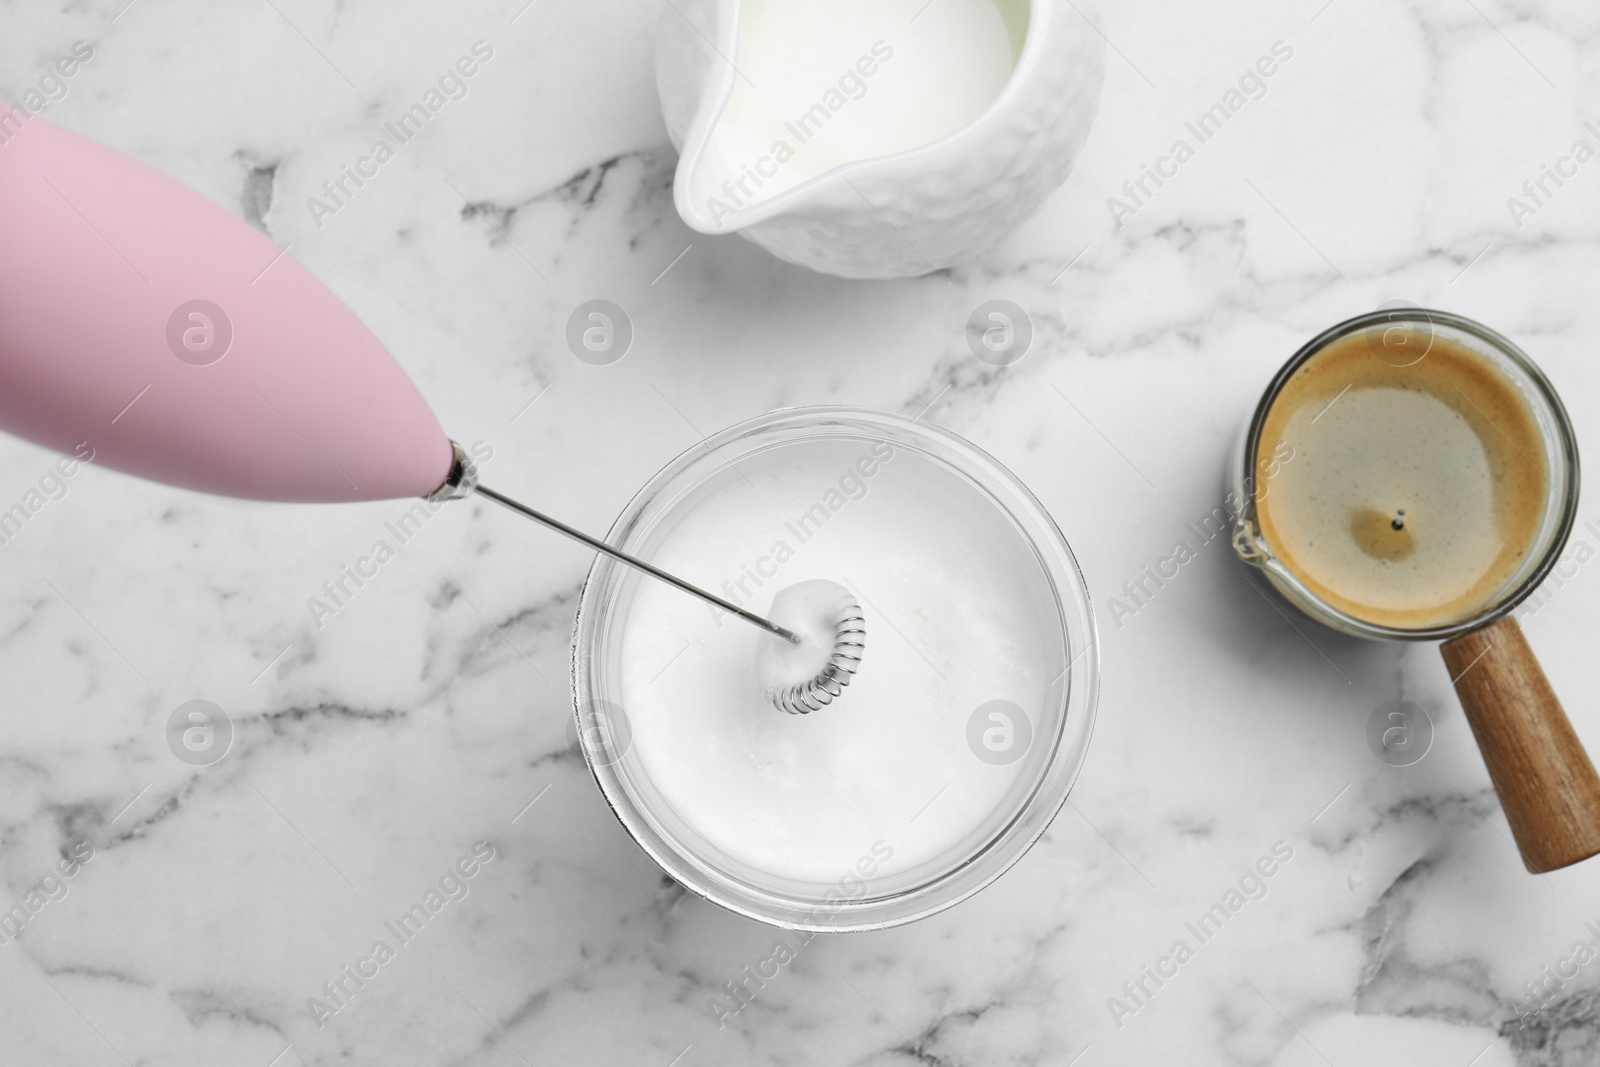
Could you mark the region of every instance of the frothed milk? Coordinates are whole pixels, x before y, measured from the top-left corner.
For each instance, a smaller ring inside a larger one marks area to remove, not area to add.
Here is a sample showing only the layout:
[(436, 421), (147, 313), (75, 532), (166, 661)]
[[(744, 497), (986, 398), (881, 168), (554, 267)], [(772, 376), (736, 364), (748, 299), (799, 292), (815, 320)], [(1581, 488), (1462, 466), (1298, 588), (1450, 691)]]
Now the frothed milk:
[[(1060, 720), (1048, 711), (1067, 662), (1058, 608), (1032, 549), (984, 495), (919, 454), (873, 442), (845, 441), (774, 450), (738, 461), (739, 475), (722, 478), (651, 550), (653, 562), (683, 575), (730, 575), (722, 591), (767, 612), (778, 589), (822, 577), (850, 586), (866, 613), (866, 652), (851, 685), (834, 704), (807, 715), (788, 715), (772, 707), (758, 672), (761, 632), (654, 581), (639, 584), (625, 619), (621, 704), (632, 724), (632, 750), (660, 801), (730, 860), (766, 875), (808, 882), (831, 882), (877, 840), (893, 848), (893, 873), (905, 873), (959, 848), (993, 816), (1019, 803), (1033, 760), (1047, 756)], [(1034, 739), (1018, 763), (984, 760), (969, 746), (969, 722), (976, 708), (996, 699), (1012, 701), (1030, 717)]]
[(1486, 357), (1451, 338), (1433, 335), (1426, 324), (1370, 328), (1335, 341), (1302, 364), (1283, 387), (1265, 418), (1257, 445), (1258, 455), (1293, 453), (1271, 481), (1262, 483), (1256, 507), (1261, 537), (1280, 561), (1325, 602), (1363, 621), (1404, 630), (1452, 624), (1475, 613), (1504, 593), (1536, 544), (1550, 490), (1544, 439), (1530, 405), (1517, 386)]
[(1027, 29), (1027, 0), (879, 0), (746, 0), (740, 11), (734, 86), (707, 146), (709, 166), (702, 171), (713, 216), (769, 198), (842, 164), (892, 154), (936, 141), (966, 125), (994, 101), (1013, 70)]

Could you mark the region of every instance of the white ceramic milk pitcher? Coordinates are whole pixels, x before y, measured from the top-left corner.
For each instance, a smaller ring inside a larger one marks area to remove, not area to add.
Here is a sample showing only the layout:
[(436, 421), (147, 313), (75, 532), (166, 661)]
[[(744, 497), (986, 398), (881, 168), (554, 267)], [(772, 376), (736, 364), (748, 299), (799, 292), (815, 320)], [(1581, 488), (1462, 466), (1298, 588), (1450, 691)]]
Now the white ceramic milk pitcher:
[(1061, 184), (1092, 123), (1102, 78), (1102, 41), (1087, 20), (1063, 0), (667, 0), (657, 38), (657, 80), (667, 129), (680, 154), (673, 191), (677, 210), (690, 227), (707, 234), (739, 233), (783, 259), (823, 272), (858, 279), (914, 276), (971, 259), (1009, 234)]

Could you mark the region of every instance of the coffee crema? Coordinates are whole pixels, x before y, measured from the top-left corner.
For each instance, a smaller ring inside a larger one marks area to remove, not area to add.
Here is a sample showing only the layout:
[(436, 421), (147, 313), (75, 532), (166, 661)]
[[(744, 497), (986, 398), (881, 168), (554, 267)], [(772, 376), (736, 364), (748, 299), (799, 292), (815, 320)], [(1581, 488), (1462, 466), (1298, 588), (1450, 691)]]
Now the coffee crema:
[(1487, 357), (1452, 339), (1435, 335), (1426, 323), (1378, 326), (1335, 340), (1304, 362), (1285, 383), (1266, 414), (1257, 443), (1258, 456), (1293, 450), (1294, 459), (1262, 487), (1255, 506), (1262, 539), (1273, 554), (1319, 598), (1358, 620), (1398, 629), (1420, 629), (1457, 624), (1503, 596), (1538, 541), (1550, 491), (1544, 434), (1522, 390)]

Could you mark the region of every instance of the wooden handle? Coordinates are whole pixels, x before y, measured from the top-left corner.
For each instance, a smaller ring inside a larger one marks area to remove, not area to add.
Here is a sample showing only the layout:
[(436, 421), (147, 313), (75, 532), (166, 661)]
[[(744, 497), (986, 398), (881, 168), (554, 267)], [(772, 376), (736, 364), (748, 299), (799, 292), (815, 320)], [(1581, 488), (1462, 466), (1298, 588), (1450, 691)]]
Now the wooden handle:
[(1542, 873), (1571, 865), (1600, 852), (1600, 779), (1516, 620), (1508, 616), (1491, 625), (1443, 643), (1441, 651), (1528, 871)]

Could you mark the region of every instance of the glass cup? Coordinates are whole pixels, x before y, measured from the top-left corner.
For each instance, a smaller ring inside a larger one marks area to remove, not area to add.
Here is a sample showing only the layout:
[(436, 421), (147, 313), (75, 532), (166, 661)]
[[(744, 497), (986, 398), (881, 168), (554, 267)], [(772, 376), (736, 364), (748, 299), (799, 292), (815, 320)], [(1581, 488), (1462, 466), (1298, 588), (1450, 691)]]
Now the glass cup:
[[(1020, 768), (1000, 803), (954, 846), (913, 866), (863, 880), (861, 889), (842, 895), (836, 882), (777, 875), (753, 867), (720, 848), (668, 800), (651, 776), (625, 712), (622, 635), (641, 583), (651, 580), (602, 556), (595, 561), (580, 597), (575, 630), (573, 668), (575, 715), (587, 762), (606, 800), (625, 829), (670, 877), (697, 894), (742, 915), (784, 928), (823, 931), (882, 929), (932, 915), (978, 892), (1020, 859), (1060, 809), (1087, 753), (1098, 697), (1098, 646), (1087, 589), (1072, 553), (1047, 511), (1017, 479), (992, 457), (951, 433), (891, 414), (843, 406), (780, 410), (726, 429), (667, 464), (630, 502), (607, 535), (608, 543), (646, 558), (709, 497), (751, 477), (763, 481), (773, 471), (887, 444), (931, 477), (931, 492), (956, 494), (968, 505), (947, 518), (952, 523), (968, 522), (974, 509), (1001, 534), (995, 552), (1009, 552), (1056, 623), (1038, 646), (1049, 650), (1036, 665), (1041, 698)], [(887, 621), (868, 606), (866, 668), (871, 669), (874, 643), (900, 640)], [(863, 714), (847, 690), (839, 707), (822, 708), (814, 716)], [(951, 745), (970, 745), (968, 738), (952, 738)]]
[[(1260, 571), (1288, 601), (1308, 616), (1340, 632), (1366, 639), (1441, 640), (1441, 649), (1529, 871), (1544, 872), (1600, 853), (1600, 780), (1511, 613), (1537, 587), (1556, 564), (1576, 520), (1580, 473), (1577, 442), (1565, 408), (1548, 379), (1521, 349), (1499, 333), (1469, 319), (1442, 311), (1408, 307), (1375, 311), (1339, 323), (1304, 344), (1274, 377), (1239, 437), (1229, 465), (1232, 499), (1237, 509), (1232, 541), (1238, 558)], [(1270, 494), (1279, 459), (1260, 455), (1258, 444), (1268, 414), (1293, 374), (1328, 345), (1364, 332), (1370, 334), (1372, 356), (1401, 368), (1421, 362), (1441, 338), (1472, 351), (1496, 369), (1525, 399), (1539, 430), (1548, 475), (1542, 513), (1533, 539), (1519, 566), (1480, 604), (1461, 617), (1442, 624), (1408, 629), (1379, 624), (1350, 614), (1323, 599), (1280, 560), (1259, 529), (1257, 504)]]
[[(1233, 498), (1241, 503), (1232, 540), (1238, 557), (1262, 571), (1269, 581), (1302, 612), (1341, 632), (1369, 639), (1441, 640), (1475, 630), (1508, 614), (1543, 581), (1559, 557), (1576, 520), (1579, 488), (1579, 461), (1576, 439), (1566, 411), (1554, 388), (1532, 360), (1510, 340), (1477, 322), (1450, 313), (1415, 307), (1371, 312), (1337, 324), (1306, 343), (1275, 376), (1238, 439), (1230, 467)], [(1333, 342), (1366, 331), (1374, 334), (1374, 356), (1403, 367), (1423, 360), (1436, 337), (1452, 341), (1486, 359), (1517, 387), (1532, 411), (1541, 432), (1549, 478), (1542, 523), (1523, 564), (1479, 610), (1446, 625), (1416, 629), (1401, 629), (1377, 624), (1352, 616), (1321, 599), (1278, 559), (1261, 536), (1256, 517), (1257, 502), (1270, 492), (1276, 460), (1258, 455), (1257, 440), (1268, 413), (1286, 383), (1302, 365)]]

